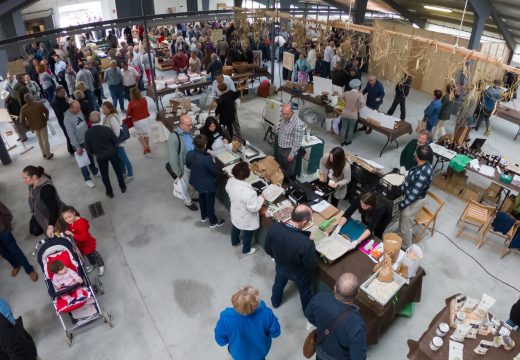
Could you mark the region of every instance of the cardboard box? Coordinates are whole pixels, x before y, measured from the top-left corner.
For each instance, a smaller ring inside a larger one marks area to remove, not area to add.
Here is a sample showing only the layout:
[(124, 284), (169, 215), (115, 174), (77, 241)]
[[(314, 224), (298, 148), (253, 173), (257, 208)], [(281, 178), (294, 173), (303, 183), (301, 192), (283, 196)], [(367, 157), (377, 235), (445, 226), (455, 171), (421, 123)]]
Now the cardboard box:
[(473, 200), (480, 203), (481, 200), (485, 189), (474, 184), (470, 182), (469, 181), (463, 192), (461, 196), (462, 200), (468, 202), (471, 200)]
[(483, 200), (496, 204), (499, 202), (501, 196), (501, 192), (502, 188), (501, 186), (495, 183), (491, 183), (490, 185), (485, 191), (483, 195)]
[(447, 179), (444, 178), (443, 174), (439, 174), (433, 178), (432, 181), (432, 185), (442, 190), (445, 190), (447, 185), (449, 184), (449, 179), (445, 178)]
[(509, 195), (504, 201), (499, 211), (511, 214), (514, 208), (515, 198), (515, 196), (513, 195)]

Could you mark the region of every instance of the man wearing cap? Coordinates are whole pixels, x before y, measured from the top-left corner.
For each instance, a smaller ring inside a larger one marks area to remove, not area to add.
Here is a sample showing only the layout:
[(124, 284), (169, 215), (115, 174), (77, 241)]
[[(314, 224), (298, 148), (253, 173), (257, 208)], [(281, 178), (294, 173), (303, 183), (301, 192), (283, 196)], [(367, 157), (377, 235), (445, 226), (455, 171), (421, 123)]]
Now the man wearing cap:
[(4, 101), (4, 106), (13, 121), (14, 127), (19, 137), (18, 141), (24, 142), (28, 139), (26, 134), (27, 130), (21, 123), (19, 118), (20, 114), (21, 107), (15, 97), (10, 95), (9, 91), (5, 90), (1, 92), (0, 98)]
[(32, 130), (38, 139), (41, 152), (44, 158), (49, 160), (55, 155), (50, 151), (50, 147), (48, 139), (47, 123), (49, 118), (49, 111), (42, 102), (34, 101), (33, 97), (29, 94), (25, 94), (24, 99), (26, 103), (21, 109), (20, 118), (21, 123), (28, 129)]
[(359, 111), (364, 105), (363, 96), (358, 90), (362, 82), (358, 79), (352, 79), (348, 85), (351, 90), (344, 92), (341, 97), (345, 104), (344, 109), (341, 115), (341, 146), (347, 145), (351, 144), (358, 117)]

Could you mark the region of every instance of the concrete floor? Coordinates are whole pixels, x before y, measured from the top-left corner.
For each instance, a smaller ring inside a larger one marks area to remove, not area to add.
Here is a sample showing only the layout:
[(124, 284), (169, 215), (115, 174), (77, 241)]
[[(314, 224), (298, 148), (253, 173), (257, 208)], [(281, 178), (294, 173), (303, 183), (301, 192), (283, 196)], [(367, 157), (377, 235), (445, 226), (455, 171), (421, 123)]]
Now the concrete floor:
[[(37, 239), (28, 234), (29, 211), (26, 200), (27, 190), (21, 179), (21, 171), (27, 164), (42, 165), (51, 176), (64, 202), (74, 206), (91, 221), (91, 231), (98, 241), (98, 249), (105, 259), (107, 271), (103, 279), (106, 293), (98, 299), (112, 313), (115, 327), (111, 329), (99, 322), (76, 335), (74, 345), (68, 348), (43, 282), (32, 283), (22, 272), (15, 278), (10, 277), (10, 266), (0, 259), (0, 295), (8, 300), (16, 315), (22, 315), (28, 331), (33, 335), (42, 359), (68, 360), (79, 359), (227, 359), (227, 352), (213, 341), (213, 329), (221, 310), (230, 304), (230, 297), (238, 287), (249, 284), (258, 288), (268, 305), (274, 276), (274, 264), (262, 249), (253, 256), (242, 256), (240, 250), (230, 246), (230, 223), (213, 231), (199, 221), (199, 214), (188, 211), (180, 201), (172, 196), (172, 183), (165, 171), (166, 148), (164, 143), (152, 143), (152, 155), (145, 159), (136, 138), (129, 140), (125, 147), (134, 167), (135, 180), (128, 185), (128, 193), (122, 194), (116, 189), (114, 199), (106, 199), (100, 178), (93, 178), (97, 188), (91, 190), (84, 185), (75, 161), (66, 151), (63, 136), (54, 118), (52, 123), (58, 133), (50, 139), (55, 157), (52, 161), (42, 160), (34, 137), (28, 143), (37, 147), (24, 155), (15, 155), (19, 147), (13, 151), (13, 164), (0, 168), (0, 198), (13, 210), (15, 221), (14, 234), (25, 253), (30, 257)], [(405, 359), (407, 352), (406, 340), (418, 338), (428, 325), (432, 317), (442, 308), (446, 297), (459, 292), (479, 298), (484, 291), (498, 300), (491, 311), (503, 319), (507, 318), (511, 304), (518, 299), (518, 292), (498, 282), (441, 235), (423, 238), (425, 257), (422, 265), (428, 274), (423, 283), (422, 301), (416, 304), (412, 318), (398, 318), (382, 337), (380, 343), (369, 348), (369, 359)], [(306, 335), (305, 324), (296, 288), (290, 283), (285, 292), (283, 305), (275, 311), (282, 325), (282, 336), (274, 340), (269, 359), (302, 359), (301, 348)], [(487, 244), (479, 251), (470, 240), (454, 239), (459, 246), (470, 254), (492, 274), (504, 281), (518, 287), (517, 275), (520, 268), (517, 255), (513, 254), (501, 260), (499, 250)], [(388, 170), (397, 166), (400, 150), (414, 135), (400, 138), (400, 149), (393, 149), (378, 157), (385, 140), (381, 134), (375, 133), (368, 136), (361, 133), (347, 150), (379, 162)], [(249, 94), (239, 110), (239, 116), (245, 138), (271, 152), (263, 140), (261, 113), (266, 100)], [(500, 152), (516, 162), (520, 161), (518, 146), (512, 140), (517, 128), (509, 122), (494, 118), (492, 133), (484, 147), (492, 152)], [(463, 202), (439, 190), (432, 189), (446, 204), (439, 215), (437, 229), (453, 239), (456, 222), (464, 206)], [(430, 100), (428, 95), (412, 91), (408, 100), (409, 121), (415, 123)], [(102, 202), (106, 215), (90, 220), (87, 205), (96, 201)], [(313, 132), (326, 139), (326, 149), (338, 145), (338, 138), (315, 127)], [(393, 85), (385, 83), (388, 94), (381, 109), (387, 110), (393, 97)], [(217, 214), (229, 220), (228, 212), (217, 202)], [(501, 245), (501, 239), (490, 235), (488, 243)]]

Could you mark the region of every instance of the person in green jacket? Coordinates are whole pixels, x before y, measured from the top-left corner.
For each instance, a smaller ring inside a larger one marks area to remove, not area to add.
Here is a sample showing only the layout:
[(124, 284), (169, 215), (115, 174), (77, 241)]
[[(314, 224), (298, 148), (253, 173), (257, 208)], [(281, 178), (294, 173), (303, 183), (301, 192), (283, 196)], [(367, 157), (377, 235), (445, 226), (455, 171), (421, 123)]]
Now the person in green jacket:
[[(417, 139), (411, 140), (406, 146), (401, 153), (400, 158), (400, 166), (405, 168), (406, 171), (417, 165), (415, 158), (416, 149), (420, 146), (424, 145), (429, 144), (430, 137), (430, 133), (426, 130), (422, 130), (418, 135)], [(433, 151), (430, 152), (430, 158), (426, 160), (432, 165), (433, 163)]]
[(512, 212), (514, 217), (518, 220), (520, 220), (520, 195), (517, 195), (515, 199), (514, 207)]

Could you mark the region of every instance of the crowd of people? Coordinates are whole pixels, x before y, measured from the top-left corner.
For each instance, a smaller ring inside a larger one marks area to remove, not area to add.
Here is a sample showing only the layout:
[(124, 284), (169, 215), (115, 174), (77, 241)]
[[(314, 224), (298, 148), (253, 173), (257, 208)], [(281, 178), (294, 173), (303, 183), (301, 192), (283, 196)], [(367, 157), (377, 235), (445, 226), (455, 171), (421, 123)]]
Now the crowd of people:
[[(178, 126), (169, 136), (167, 144), (168, 164), (171, 174), (184, 190), (182, 200), (190, 211), (200, 211), (200, 222), (208, 224), (210, 229), (222, 226), (227, 221), (214, 210), (219, 172), (211, 152), (242, 136), (237, 111), (240, 100), (233, 81), (221, 72), (224, 65), (242, 61), (259, 64), (270, 59), (273, 47), (277, 47), (279, 61), (286, 51), (295, 54), (295, 71), (284, 71), (284, 79), (306, 83), (316, 76), (331, 78), (333, 84), (342, 88), (341, 99), (346, 103), (341, 118), (340, 144), (321, 158), (318, 178), (333, 188), (329, 203), (337, 207), (345, 197), (351, 178), (351, 169), (343, 146), (352, 145), (355, 132), (369, 128), (357, 128), (358, 113), (364, 105), (379, 111), (386, 97), (383, 83), (369, 73), (367, 85), (362, 89), (361, 73), (367, 68), (368, 56), (365, 44), (354, 59), (343, 58), (340, 49), (341, 34), (336, 31), (319, 48), (313, 39), (318, 36), (317, 29), (310, 29), (314, 34), (300, 52), (291, 33), (281, 26), (275, 44), (271, 44), (272, 35), (267, 28), (259, 37), (243, 41), (234, 23), (215, 22), (208, 24), (182, 24), (154, 29), (158, 43), (170, 37), (173, 69), (176, 73), (200, 73), (204, 68), (213, 79), (212, 94), (218, 103), (213, 117), (208, 117), (198, 136), (193, 134), (193, 118), (182, 114)], [(135, 129), (144, 155), (150, 154), (150, 113), (143, 91), (154, 75), (146, 45), (136, 45), (131, 29), (125, 28), (121, 33), (126, 39), (122, 42), (113, 30), (106, 37), (111, 65), (102, 72), (100, 60), (92, 53), (88, 56), (69, 38), (52, 50), (48, 43), (33, 44), (27, 48), (26, 75), (7, 75), (1, 96), (21, 141), (27, 141), (27, 131), (35, 132), (43, 159), (53, 159), (48, 139), (49, 107), (54, 112), (66, 139), (67, 152), (76, 157), (83, 180), (89, 188), (95, 187), (92, 176), (101, 176), (107, 198), (115, 197), (108, 170), (111, 163), (122, 194), (133, 177), (133, 167), (123, 145), (129, 136), (119, 112), (126, 115)], [(287, 223), (275, 223), (268, 232), (264, 251), (274, 259), (276, 274), (272, 285), (271, 304), (274, 309), (282, 305), (285, 286), (290, 279), (298, 287), (303, 314), (308, 321), (308, 329), (315, 328), (320, 341), (316, 347), (317, 359), (366, 359), (365, 323), (354, 303), (360, 281), (351, 273), (341, 274), (332, 292), (313, 294), (311, 288), (312, 274), (318, 265), (319, 259), (314, 243), (305, 229), (312, 220), (312, 211), (307, 205), (297, 205)], [(400, 161), (405, 178), (402, 188), (404, 198), (399, 205), (400, 214), (399, 231), (403, 238), (403, 250), (412, 245), (414, 219), (424, 203), (433, 175), (433, 153), (429, 144), (445, 134), (444, 124), (453, 112), (454, 86), (448, 83), (445, 92), (434, 90), (432, 103), (424, 110), (424, 130), (402, 150)], [(29, 190), (30, 234), (52, 237), (58, 230), (71, 237), (101, 277), (105, 271), (105, 262), (96, 248), (96, 239), (90, 234), (89, 223), (71, 206), (65, 206), (44, 167), (31, 165), (24, 168), (22, 177)], [(215, 340), (221, 346), (227, 346), (233, 359), (262, 359), (267, 356), (273, 339), (282, 335), (277, 317), (261, 298), (257, 289), (246, 285), (231, 297), (232, 306), (221, 313), (215, 328)], [(235, 164), (225, 189), (230, 199), (231, 245), (237, 247), (242, 243), (242, 255), (254, 255), (257, 250), (252, 244), (253, 233), (260, 227), (259, 212), (266, 200), (245, 180), (251, 176), (248, 163), (242, 161)], [(306, 126), (289, 103), (281, 108), (281, 121), (278, 131), (276, 158), (288, 183), (296, 181), (296, 163)], [(392, 219), (392, 206), (376, 193), (368, 192), (347, 207), (336, 232), (358, 211), (366, 228), (357, 243), (373, 236), (382, 237)], [(22, 267), (34, 282), (39, 276), (17, 245), (11, 230), (12, 214), (0, 201), (0, 254), (12, 265), (11, 275), (16, 276)], [(395, 89), (395, 97), (387, 113), (391, 116), (400, 105), (400, 120), (406, 120), (406, 101), (413, 79), (405, 73)], [(489, 115), (500, 97), (497, 83), (484, 91), (477, 114), (479, 124), (483, 118), (489, 130)], [(0, 329), (13, 327), (16, 322), (7, 304), (0, 298)], [(55, 263), (51, 269), (63, 283), (77, 280), (63, 264)], [(208, 30), (224, 28), (224, 39), (215, 44), (211, 42)], [(25, 347), (29, 360), (34, 358), (33, 344)], [(102, 83), (106, 83), (112, 102), (106, 99)], [(138, 25), (138, 38), (142, 42), (145, 29)], [(335, 330), (322, 336), (333, 324)], [(22, 334), (30, 344), (33, 340)], [(0, 356), (3, 350), (0, 340)]]

